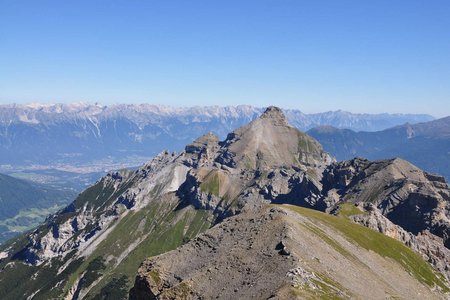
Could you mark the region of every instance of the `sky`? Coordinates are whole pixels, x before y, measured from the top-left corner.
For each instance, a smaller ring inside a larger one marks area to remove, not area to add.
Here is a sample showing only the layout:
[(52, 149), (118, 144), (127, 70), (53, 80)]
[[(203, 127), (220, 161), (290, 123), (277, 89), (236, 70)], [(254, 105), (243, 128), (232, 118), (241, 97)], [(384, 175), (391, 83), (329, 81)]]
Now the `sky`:
[(106, 104), (121, 103), (151, 103), (177, 106), (250, 104), (261, 107), (271, 105), (299, 109), (307, 113), (342, 109), (353, 112), (377, 113), (381, 112), (426, 113), (439, 117), (450, 115), (450, 1), (433, 0), (321, 1), (282, 0), (234, 1), (206, 1), (94, 0), (82, 1), (0, 0), (0, 103), (56, 102), (61, 103), (84, 101)]

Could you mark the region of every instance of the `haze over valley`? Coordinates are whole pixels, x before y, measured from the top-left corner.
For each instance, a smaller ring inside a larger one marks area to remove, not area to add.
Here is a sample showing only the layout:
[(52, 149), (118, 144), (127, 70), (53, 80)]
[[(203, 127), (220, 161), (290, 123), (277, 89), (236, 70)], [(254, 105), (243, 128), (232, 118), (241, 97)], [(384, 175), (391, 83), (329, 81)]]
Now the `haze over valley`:
[[(0, 172), (45, 183), (79, 184), (73, 187), (79, 190), (94, 182), (96, 176), (110, 170), (115, 170), (126, 167), (137, 167), (164, 149), (179, 151), (197, 137), (210, 131), (222, 138), (230, 131), (252, 120), (260, 114), (264, 109), (251, 106), (207, 107), (189, 107), (181, 108), (146, 104), (136, 105), (120, 105), (104, 106), (96, 104), (75, 103), (77, 104), (58, 104), (0, 105)], [(434, 119), (431, 115), (397, 114), (354, 114), (342, 111), (307, 114), (292, 109), (284, 111), (291, 123), (299, 129), (304, 131), (319, 126), (333, 126), (337, 128), (370, 131), (375, 131), (398, 125), (429, 121)], [(64, 181), (65, 177), (70, 178), (71, 173), (77, 180)]]

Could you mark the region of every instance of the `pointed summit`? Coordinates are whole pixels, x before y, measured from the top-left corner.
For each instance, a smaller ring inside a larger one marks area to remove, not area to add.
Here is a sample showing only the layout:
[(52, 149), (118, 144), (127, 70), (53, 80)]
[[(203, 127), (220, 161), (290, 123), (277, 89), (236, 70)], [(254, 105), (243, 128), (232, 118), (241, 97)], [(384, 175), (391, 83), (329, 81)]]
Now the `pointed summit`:
[(283, 112), (279, 107), (273, 106), (269, 106), (265, 111), (260, 117), (260, 119), (271, 120), (274, 125), (283, 126), (290, 126)]
[(222, 155), (219, 156), (219, 162), (223, 163), (231, 167), (238, 167), (244, 169), (270, 168), (286, 166), (308, 167), (317, 166), (324, 166), (330, 163), (332, 160), (330, 156), (324, 152), (320, 144), (312, 138), (289, 124), (284, 114), (280, 108), (273, 106), (269, 106), (261, 116), (247, 125), (237, 129), (229, 135), (225, 141), (221, 143), (222, 149)]

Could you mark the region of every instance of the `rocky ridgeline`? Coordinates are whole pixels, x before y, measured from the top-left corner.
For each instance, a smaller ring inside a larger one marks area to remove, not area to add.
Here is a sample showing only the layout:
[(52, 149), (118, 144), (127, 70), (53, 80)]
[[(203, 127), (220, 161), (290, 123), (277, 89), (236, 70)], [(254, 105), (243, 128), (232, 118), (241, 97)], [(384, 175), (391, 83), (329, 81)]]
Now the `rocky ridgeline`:
[(408, 123), (404, 124), (380, 131), (374, 132), (359, 131), (357, 132), (347, 129), (339, 129), (328, 126), (311, 129), (307, 133), (315, 138), (323, 145), (324, 149), (331, 153), (339, 160), (348, 160), (358, 156), (364, 157), (370, 159), (381, 159), (395, 157), (400, 157), (410, 162), (424, 170), (442, 175), (448, 180), (450, 179), (450, 157), (447, 152), (450, 147), (450, 116), (428, 122), (413, 124)]
[[(370, 208), (371, 213), (360, 218), (354, 217), (354, 221), (394, 237), (418, 251), (440, 271), (448, 276), (446, 269), (449, 234), (449, 190), (443, 178), (428, 174), (405, 161), (397, 159), (371, 162), (363, 159), (337, 162), (325, 152), (317, 141), (291, 126), (279, 108), (269, 107), (259, 118), (229, 134), (223, 142), (210, 132), (186, 146), (180, 154), (164, 152), (134, 172), (124, 171), (108, 175), (83, 193), (67, 208), (49, 219), (32, 233), (4, 247), (0, 268), (18, 268), (18, 263), (24, 263), (29, 270), (38, 265), (54, 275), (55, 281), (46, 282), (46, 289), (34, 287), (31, 283), (22, 289), (24, 294), (50, 298), (68, 295), (70, 299), (89, 298), (107, 288), (119, 272), (128, 278), (134, 276), (129, 265), (148, 256), (163, 253), (176, 247), (197, 234), (218, 223), (221, 231), (231, 216), (242, 214), (258, 216), (270, 204), (291, 204), (327, 212), (338, 212), (341, 205), (347, 202)], [(293, 276), (311, 276), (300, 266), (290, 262), (280, 265), (280, 274), (291, 269)], [(202, 251), (216, 247), (197, 240), (198, 246), (190, 244), (187, 249)], [(254, 257), (244, 250), (253, 247), (251, 242), (236, 247), (246, 260)], [(140, 287), (148, 285), (148, 276), (140, 276), (133, 294), (138, 296)], [(12, 298), (14, 290), (1, 286), (4, 299)], [(281, 230), (267, 237), (271, 244), (277, 238), (279, 243)], [(158, 294), (164, 293), (164, 285), (162, 281), (150, 283), (157, 286)], [(0, 283), (15, 277), (3, 272), (0, 276)], [(251, 285), (254, 270), (250, 269), (248, 278), (240, 277)], [(145, 266), (155, 265), (153, 261), (144, 263), (141, 273), (146, 273)], [(234, 265), (215, 273), (233, 272)], [(226, 243), (239, 243), (233, 234)], [(46, 275), (42, 272), (35, 276), (38, 283)], [(253, 240), (263, 239), (265, 233), (261, 231)], [(339, 295), (345, 295), (345, 290), (335, 287)], [(163, 272), (167, 278), (172, 272), (170, 268)], [(188, 270), (191, 266), (188, 261), (182, 261)], [(291, 250), (282, 248), (284, 252), (290, 256)], [(239, 223), (245, 228), (248, 220)], [(124, 282), (123, 289), (132, 287)], [(219, 280), (214, 275), (211, 280)]]
[(448, 266), (450, 265), (450, 249), (444, 246), (443, 239), (431, 233), (427, 230), (422, 231), (417, 234), (414, 234), (405, 230), (401, 227), (393, 223), (379, 212), (380, 211), (372, 204), (367, 204), (362, 207), (369, 214), (362, 214), (351, 216), (351, 220), (357, 223), (365, 226), (400, 241), (422, 255), (423, 259), (432, 264), (438, 271), (446, 276), (448, 281), (450, 278), (450, 271)]
[[(195, 205), (200, 208), (215, 209), (222, 204), (220, 211), (233, 214), (239, 211), (258, 210), (262, 203), (288, 203), (333, 213), (337, 211), (342, 203), (358, 204), (371, 214), (363, 214), (353, 217), (354, 221), (401, 241), (419, 253), (449, 279), (450, 273), (447, 269), (450, 251), (446, 247), (448, 239), (447, 231), (450, 227), (448, 206), (449, 190), (443, 177), (432, 175), (422, 171), (404, 160), (398, 159), (371, 161), (359, 158), (342, 162), (336, 162), (324, 152), (317, 142), (291, 128), (280, 111), (271, 107), (263, 116), (250, 124), (231, 133), (224, 142), (220, 143), (209, 135), (195, 142), (197, 157), (209, 162), (223, 178), (218, 175), (219, 188), (216, 195), (202, 194), (200, 187), (207, 177), (198, 176), (203, 172), (196, 172), (191, 182), (190, 188), (199, 187), (195, 196), (186, 198), (203, 200)], [(235, 192), (236, 199), (235, 206), (231, 206), (223, 200), (230, 189), (226, 186), (239, 187), (240, 192)], [(302, 145), (295, 150), (294, 144)], [(195, 148), (189, 145), (186, 150)]]
[(370, 161), (358, 158), (350, 161), (345, 161), (331, 165), (325, 170), (322, 182), (324, 187), (323, 193), (328, 204), (327, 210), (330, 211), (341, 202), (362, 203), (369, 203), (395, 224), (414, 234), (427, 230), (443, 239), (447, 248), (449, 243), (449, 231), (450, 226), (449, 209), (450, 191), (444, 178), (424, 172), (406, 161), (399, 159), (395, 159), (379, 161)]
[[(383, 257), (372, 251), (367, 251), (350, 243), (348, 238), (335, 228), (322, 224), (319, 218), (298, 214), (287, 207), (266, 208), (253, 212), (245, 212), (237, 216), (228, 218), (216, 226), (176, 250), (146, 260), (139, 269), (135, 284), (130, 293), (130, 300), (153, 299), (311, 299), (327, 298), (348, 299), (379, 299), (390, 298), (400, 294), (402, 298), (413, 299), (419, 295), (427, 299), (440, 299), (438, 289), (433, 291), (417, 281), (396, 263)], [(346, 227), (358, 226), (347, 220)], [(401, 247), (392, 251), (405, 251)]]

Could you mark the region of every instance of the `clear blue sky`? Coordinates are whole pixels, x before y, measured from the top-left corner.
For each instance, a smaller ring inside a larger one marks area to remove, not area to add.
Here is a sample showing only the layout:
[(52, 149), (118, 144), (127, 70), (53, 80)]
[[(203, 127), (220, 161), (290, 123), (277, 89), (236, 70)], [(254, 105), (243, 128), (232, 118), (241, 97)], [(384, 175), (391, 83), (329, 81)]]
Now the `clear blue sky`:
[(399, 112), (428, 113), (438, 116), (450, 115), (450, 1), (345, 0), (321, 1), (280, 0), (236, 1), (143, 1), (80, 1), (0, 0), (0, 103), (20, 102), (63, 102), (84, 101), (104, 103), (140, 103), (147, 102), (179, 106), (248, 104), (263, 106), (271, 104), (313, 112), (341, 109), (356, 112)]

